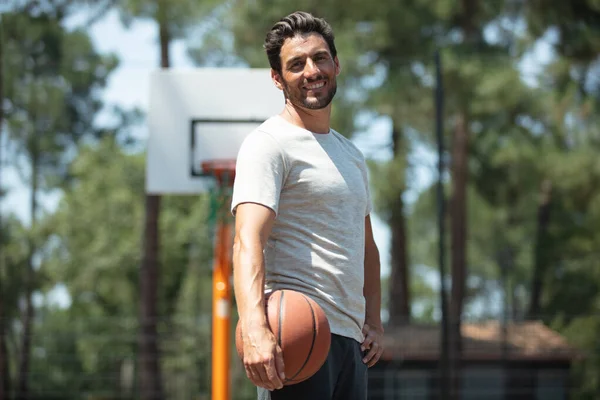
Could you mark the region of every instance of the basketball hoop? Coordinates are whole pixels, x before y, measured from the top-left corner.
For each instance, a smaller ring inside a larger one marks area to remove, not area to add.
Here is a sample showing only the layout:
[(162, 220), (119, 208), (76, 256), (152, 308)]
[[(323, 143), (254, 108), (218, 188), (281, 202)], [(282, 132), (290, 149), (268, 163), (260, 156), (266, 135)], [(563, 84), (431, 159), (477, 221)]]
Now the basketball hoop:
[(214, 178), (219, 186), (232, 187), (235, 176), (236, 160), (230, 159), (223, 159), (219, 160), (215, 160), (203, 161), (201, 164), (201, 169), (205, 174)]
[(219, 220), (223, 221), (228, 219), (229, 211), (228, 207), (231, 200), (232, 191), (235, 175), (236, 159), (215, 159), (200, 162), (200, 167), (203, 175), (212, 179), (212, 184), (208, 184), (208, 190), (210, 202), (209, 222), (210, 226), (214, 226)]

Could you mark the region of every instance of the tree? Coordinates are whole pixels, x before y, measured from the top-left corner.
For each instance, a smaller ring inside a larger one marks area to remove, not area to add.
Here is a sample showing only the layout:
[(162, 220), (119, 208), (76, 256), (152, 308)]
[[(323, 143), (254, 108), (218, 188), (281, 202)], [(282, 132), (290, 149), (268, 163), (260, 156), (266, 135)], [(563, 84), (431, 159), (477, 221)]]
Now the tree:
[[(548, 114), (542, 120), (542, 129), (554, 142), (553, 151), (549, 154), (539, 185), (539, 199), (535, 260), (530, 279), (528, 313), (530, 317), (541, 318), (562, 332), (580, 348), (597, 352), (598, 323), (597, 306), (600, 280), (597, 274), (598, 266), (593, 255), (599, 239), (591, 224), (598, 223), (597, 191), (598, 169), (595, 156), (600, 146), (600, 138), (598, 133), (599, 89), (595, 78), (598, 74), (597, 55), (600, 49), (597, 38), (600, 31), (600, 7), (595, 2), (585, 1), (543, 3), (536, 1), (523, 4), (527, 28), (522, 47), (527, 50), (537, 43), (545, 41), (552, 49), (552, 58), (537, 77), (536, 84), (546, 92)], [(595, 378), (600, 370), (598, 357), (592, 356), (577, 363), (574, 376), (577, 398), (596, 398), (600, 393), (600, 385)]]
[[(530, 46), (549, 32), (557, 33), (553, 46), (557, 56), (546, 69), (541, 84), (546, 88), (554, 91), (555, 105), (549, 104), (556, 112), (557, 118), (550, 118), (546, 120), (547, 129), (552, 130), (560, 146), (566, 149), (583, 144), (572, 140), (574, 136), (567, 133), (564, 129), (572, 129), (565, 119), (576, 118), (579, 126), (593, 124), (593, 110), (599, 110), (598, 91), (591, 83), (593, 74), (598, 72), (594, 64), (600, 47), (596, 39), (599, 31), (600, 7), (592, 2), (580, 1), (568, 3), (554, 2), (550, 8), (543, 5), (538, 0), (524, 7), (529, 36), (526, 46)], [(540, 204), (539, 213), (536, 261), (532, 279), (532, 288), (529, 309), (530, 317), (540, 316), (544, 277), (548, 272), (548, 263), (549, 239), (547, 229), (553, 195), (554, 183), (546, 178), (540, 189), (540, 196), (543, 200)]]
[(27, 264), (28, 236), (28, 230), (15, 215), (8, 215), (3, 217), (3, 223), (0, 238), (3, 251), (0, 258), (0, 279), (3, 285), (0, 297), (3, 307), (2, 317), (5, 323), (3, 335), (4, 343), (3, 353), (6, 358), (3, 360), (4, 368), (4, 390), (1, 394), (8, 400), (13, 393), (15, 385), (11, 379), (10, 367), (15, 365), (11, 361), (11, 354), (17, 354), (17, 349), (14, 345), (17, 338), (10, 328), (18, 315), (19, 311), (19, 302), (25, 280), (25, 273)]
[[(30, 204), (31, 227), (35, 230), (39, 212), (39, 191), (54, 186), (64, 175), (65, 165), (68, 161), (69, 153), (80, 139), (86, 135), (93, 134), (92, 123), (95, 113), (101, 107), (96, 91), (105, 84), (107, 76), (116, 64), (112, 57), (102, 57), (96, 54), (87, 35), (81, 31), (65, 32), (61, 25), (62, 13), (60, 9), (30, 15), (28, 5), (23, 10), (4, 15), (4, 31), (7, 57), (5, 61), (7, 80), (10, 84), (5, 91), (5, 98), (10, 106), (6, 113), (8, 138), (16, 147), (19, 156), (12, 161), (18, 166), (24, 157), (29, 167), (28, 181), (31, 193)], [(18, 372), (17, 398), (28, 398), (28, 377), (34, 308), (32, 301), (32, 295), (37, 285), (35, 259), (39, 246), (31, 236), (30, 243), (24, 297), (23, 329)]]

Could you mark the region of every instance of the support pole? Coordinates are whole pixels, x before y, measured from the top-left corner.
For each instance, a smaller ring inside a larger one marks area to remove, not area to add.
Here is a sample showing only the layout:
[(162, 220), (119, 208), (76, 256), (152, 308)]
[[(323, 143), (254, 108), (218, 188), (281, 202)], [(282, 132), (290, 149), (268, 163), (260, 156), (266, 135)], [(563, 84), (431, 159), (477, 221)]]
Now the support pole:
[(221, 201), (216, 224), (216, 233), (215, 254), (213, 278), (212, 358), (212, 400), (230, 400), (230, 343), (231, 289), (230, 285), (231, 267), (232, 236), (231, 227), (227, 217), (229, 201)]

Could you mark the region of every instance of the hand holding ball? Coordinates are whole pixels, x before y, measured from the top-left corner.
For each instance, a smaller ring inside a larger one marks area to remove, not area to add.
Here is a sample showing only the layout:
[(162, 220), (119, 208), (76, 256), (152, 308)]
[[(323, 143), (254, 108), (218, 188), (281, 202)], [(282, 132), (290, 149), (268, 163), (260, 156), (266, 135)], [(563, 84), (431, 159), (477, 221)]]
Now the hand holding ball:
[[(277, 341), (282, 350), (286, 377), (284, 384), (289, 385), (301, 382), (309, 378), (319, 370), (327, 358), (331, 342), (331, 336), (329, 324), (326, 315), (316, 302), (304, 294), (287, 289), (273, 292), (266, 301), (267, 322)], [(241, 326), (238, 322), (236, 329), (236, 348), (239, 356), (243, 361), (243, 350)]]

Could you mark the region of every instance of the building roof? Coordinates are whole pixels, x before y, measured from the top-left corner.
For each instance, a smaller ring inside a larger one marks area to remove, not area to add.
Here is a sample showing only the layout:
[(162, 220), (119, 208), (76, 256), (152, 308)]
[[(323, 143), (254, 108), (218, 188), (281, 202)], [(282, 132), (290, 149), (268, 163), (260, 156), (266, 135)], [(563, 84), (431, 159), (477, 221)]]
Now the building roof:
[[(549, 328), (539, 321), (530, 321), (507, 324), (506, 336), (503, 332), (502, 326), (497, 320), (479, 323), (463, 323), (461, 329), (463, 340), (462, 360), (499, 360), (499, 359), (540, 361), (544, 360), (569, 361), (578, 356), (574, 348), (569, 345), (564, 337)], [(426, 360), (430, 361), (439, 359), (441, 335), (439, 326), (433, 325), (418, 325), (412, 324), (392, 329), (388, 328), (385, 335), (385, 349), (381, 359), (388, 360)]]

